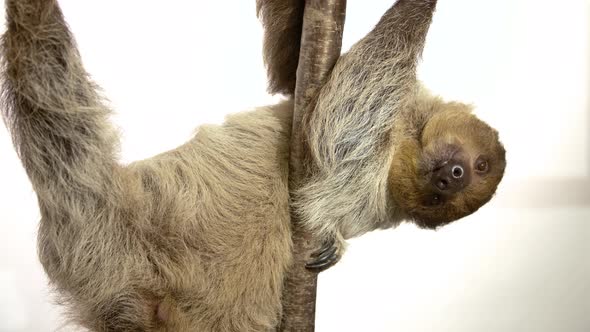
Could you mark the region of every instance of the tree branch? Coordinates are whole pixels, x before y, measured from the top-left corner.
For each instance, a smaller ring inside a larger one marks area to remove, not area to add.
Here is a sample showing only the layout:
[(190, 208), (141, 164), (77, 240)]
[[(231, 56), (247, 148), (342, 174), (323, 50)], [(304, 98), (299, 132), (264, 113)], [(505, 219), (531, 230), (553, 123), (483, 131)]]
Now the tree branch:
[[(293, 115), (293, 126), (291, 142), (289, 183), (291, 192), (296, 189), (308, 173), (305, 160), (308, 160), (308, 153), (301, 135), (301, 125), (304, 112), (311, 112), (315, 104), (314, 99), (319, 90), (323, 86), (340, 54), (346, 6), (346, 0), (306, 0), (303, 23), (303, 29), (297, 75), (295, 95), (295, 107)], [(287, 276), (283, 292), (283, 315), (279, 331), (314, 331), (315, 321), (315, 306), (317, 283), (317, 273), (306, 270), (305, 265), (309, 260), (312, 250), (317, 249), (316, 239), (302, 227), (296, 215), (292, 211), (291, 216), (294, 257), (293, 265)]]

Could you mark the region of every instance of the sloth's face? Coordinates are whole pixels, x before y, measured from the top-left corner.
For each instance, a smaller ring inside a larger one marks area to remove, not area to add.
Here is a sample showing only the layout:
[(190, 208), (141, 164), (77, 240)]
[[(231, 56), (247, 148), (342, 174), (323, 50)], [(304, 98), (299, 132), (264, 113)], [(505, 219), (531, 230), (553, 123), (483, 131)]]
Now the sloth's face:
[[(419, 227), (434, 229), (473, 213), (492, 198), (503, 175), (506, 164), (504, 148), (500, 142), (496, 131), (467, 111), (453, 108), (435, 114), (425, 126), (419, 141), (412, 144), (408, 142), (406, 147), (401, 149), (399, 156), (397, 151), (391, 168), (389, 182), (394, 200)], [(405, 176), (398, 172), (404, 170)]]

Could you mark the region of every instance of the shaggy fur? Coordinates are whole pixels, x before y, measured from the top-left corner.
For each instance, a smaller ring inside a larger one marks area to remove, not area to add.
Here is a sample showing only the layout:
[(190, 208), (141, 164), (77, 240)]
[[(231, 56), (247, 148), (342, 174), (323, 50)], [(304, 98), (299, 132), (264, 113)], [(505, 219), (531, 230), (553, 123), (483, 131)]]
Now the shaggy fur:
[(7, 31), (2, 40), (3, 90), (3, 113), (20, 156), (37, 194), (42, 216), (38, 242), (40, 260), (62, 300), (70, 309), (73, 320), (95, 331), (265, 331), (276, 325), (280, 316), (280, 296), (285, 272), (291, 260), (291, 246), (287, 180), (292, 104), (287, 103), (230, 117), (223, 126), (203, 126), (191, 141), (172, 151), (123, 167), (116, 163), (116, 136), (107, 120), (110, 112), (104, 105), (82, 66), (71, 35), (55, 0), (10, 0), (6, 2), (8, 22)]
[[(361, 235), (374, 229), (393, 227), (405, 219), (425, 228), (436, 228), (474, 212), (492, 197), (505, 170), (505, 152), (498, 140), (497, 132), (471, 114), (469, 106), (455, 102), (447, 102), (429, 93), (416, 79), (416, 69), (437, 0), (399, 0), (383, 17), (372, 32), (343, 55), (334, 68), (330, 79), (321, 91), (315, 109), (307, 114), (302, 127), (312, 158), (312, 175), (295, 193), (294, 206), (307, 227), (324, 238), (348, 238)], [(457, 194), (444, 196), (445, 204), (430, 206), (425, 203), (435, 191), (430, 184), (433, 170), (440, 164), (449, 162), (448, 147), (456, 144), (465, 155), (468, 168), (481, 156), (489, 162), (490, 170), (485, 174), (475, 174), (469, 186)]]
[(264, 35), (263, 53), (269, 81), (268, 90), (271, 94), (278, 93), (282, 93), (286, 95), (293, 95), (295, 90), (296, 80), (296, 73), (298, 65), (301, 41), (305, 0), (257, 0), (257, 12), (265, 28)]
[[(288, 102), (229, 117), (223, 126), (202, 126), (194, 138), (179, 148), (124, 167), (117, 162), (116, 149), (118, 138), (108, 121), (110, 112), (86, 73), (56, 0), (6, 0), (7, 31), (2, 40), (3, 116), (13, 135), (15, 146), (37, 194), (42, 217), (39, 230), (39, 257), (52, 283), (71, 312), (72, 319), (94, 331), (267, 331), (276, 326), (281, 313), (281, 293), (284, 276), (292, 260), (287, 178), (290, 132), (293, 103)], [(406, 217), (425, 227), (435, 227), (471, 213), (491, 197), (504, 170), (504, 156), (495, 131), (469, 114), (467, 105), (447, 103), (427, 93), (415, 80), (415, 69), (436, 1), (432, 0), (400, 0), (384, 17), (375, 29), (339, 61), (330, 79), (321, 92), (315, 109), (306, 116), (303, 128), (311, 153), (311, 177), (295, 194), (294, 207), (308, 227), (324, 237), (356, 236), (373, 229), (393, 226)], [(444, 156), (445, 146), (459, 142), (468, 155), (488, 157), (491, 170), (443, 205), (433, 208), (421, 204), (432, 169)], [(287, 38), (298, 38), (298, 23), (290, 19), (284, 22), (288, 28), (270, 24), (264, 13), (267, 31), (288, 31)], [(281, 59), (288, 59), (290, 51), (283, 55), (266, 57), (274, 72), (292, 78), (293, 65), (288, 65), (281, 74)], [(301, 10), (295, 2), (268, 1), (267, 13), (290, 13), (289, 6)], [(276, 90), (291, 92), (290, 79), (278, 78)]]

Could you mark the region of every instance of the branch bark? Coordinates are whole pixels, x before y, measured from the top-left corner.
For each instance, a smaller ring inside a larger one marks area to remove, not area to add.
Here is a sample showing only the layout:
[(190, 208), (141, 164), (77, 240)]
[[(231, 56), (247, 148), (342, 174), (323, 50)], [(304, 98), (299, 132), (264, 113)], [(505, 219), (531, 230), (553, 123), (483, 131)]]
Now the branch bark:
[[(345, 17), (346, 0), (306, 0), (303, 23), (300, 55), (297, 71), (290, 158), (290, 190), (297, 188), (308, 172), (305, 165), (308, 152), (302, 137), (301, 128), (303, 113), (313, 111), (315, 97), (326, 81), (336, 61), (340, 55), (343, 29)], [(291, 216), (294, 256), (294, 261), (292, 267), (287, 276), (283, 292), (283, 316), (278, 331), (314, 331), (315, 323), (315, 308), (317, 284), (317, 273), (311, 272), (305, 269), (305, 264), (309, 261), (311, 252), (318, 248), (317, 239), (303, 228), (296, 215), (292, 211)]]

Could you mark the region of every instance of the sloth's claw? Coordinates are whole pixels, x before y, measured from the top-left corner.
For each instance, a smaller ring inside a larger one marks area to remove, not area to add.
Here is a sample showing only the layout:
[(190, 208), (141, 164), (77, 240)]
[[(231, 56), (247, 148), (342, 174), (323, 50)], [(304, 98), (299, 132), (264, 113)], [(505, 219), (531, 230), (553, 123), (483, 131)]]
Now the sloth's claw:
[(312, 261), (306, 264), (306, 268), (315, 272), (321, 272), (336, 264), (341, 258), (339, 247), (340, 247), (335, 238), (331, 238), (325, 242), (318, 252), (312, 254)]

